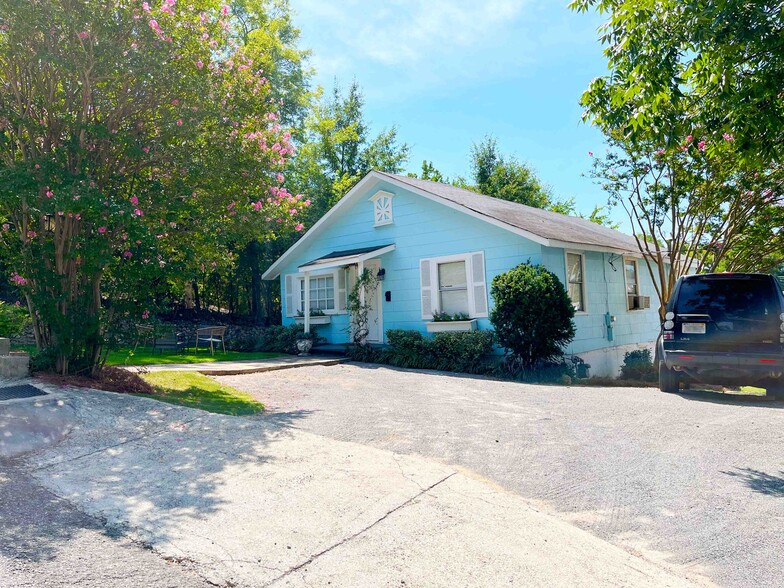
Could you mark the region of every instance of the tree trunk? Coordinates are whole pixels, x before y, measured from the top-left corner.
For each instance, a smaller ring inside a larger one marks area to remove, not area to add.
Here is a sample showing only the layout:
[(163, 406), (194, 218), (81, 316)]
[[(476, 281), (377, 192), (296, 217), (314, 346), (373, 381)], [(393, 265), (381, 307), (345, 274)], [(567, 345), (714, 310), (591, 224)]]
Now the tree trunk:
[(201, 310), (201, 305), (199, 287), (197, 281), (194, 280), (192, 283), (194, 307), (197, 312)]
[(248, 250), (251, 274), (251, 287), (249, 304), (250, 308), (250, 316), (258, 323), (262, 318), (262, 309), (261, 305), (262, 291), (262, 283), (260, 266), (261, 264), (261, 244), (255, 240), (248, 244)]

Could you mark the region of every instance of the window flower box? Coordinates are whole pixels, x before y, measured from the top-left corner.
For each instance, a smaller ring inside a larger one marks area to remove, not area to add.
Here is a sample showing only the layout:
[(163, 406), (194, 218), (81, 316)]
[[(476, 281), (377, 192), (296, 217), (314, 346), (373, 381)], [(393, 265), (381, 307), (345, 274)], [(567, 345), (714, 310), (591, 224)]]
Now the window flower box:
[(446, 332), (465, 332), (478, 330), (477, 319), (469, 319), (471, 320), (447, 321), (430, 321), (426, 323), (427, 332), (431, 333)]
[[(310, 325), (323, 325), (330, 324), (331, 320), (331, 315), (320, 315), (316, 316), (310, 316)], [(304, 324), (305, 320), (305, 316), (298, 316), (294, 318), (298, 324)]]

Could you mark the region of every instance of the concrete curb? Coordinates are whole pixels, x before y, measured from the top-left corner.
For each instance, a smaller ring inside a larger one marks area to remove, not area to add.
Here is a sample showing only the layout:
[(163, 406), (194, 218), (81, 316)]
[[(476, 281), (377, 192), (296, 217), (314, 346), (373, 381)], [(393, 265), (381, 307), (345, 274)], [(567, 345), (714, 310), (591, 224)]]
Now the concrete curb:
[[(195, 364), (160, 364), (141, 366), (121, 366), (125, 369), (134, 372), (157, 371), (193, 371), (209, 376), (225, 376), (258, 373), (303, 367), (316, 366), (330, 366), (340, 364), (349, 360), (342, 358), (331, 358), (320, 360), (310, 360), (283, 362), (272, 360), (268, 363), (254, 360), (231, 362), (219, 362)], [(215, 365), (225, 363), (225, 366)]]

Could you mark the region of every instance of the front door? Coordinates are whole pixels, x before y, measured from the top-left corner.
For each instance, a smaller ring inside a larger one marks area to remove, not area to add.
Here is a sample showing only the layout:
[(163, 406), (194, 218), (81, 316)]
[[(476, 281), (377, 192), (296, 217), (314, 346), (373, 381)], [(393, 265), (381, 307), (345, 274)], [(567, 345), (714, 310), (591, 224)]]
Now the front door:
[[(367, 341), (373, 343), (383, 343), (382, 297), (382, 292), (381, 283), (378, 283), (374, 291), (370, 289), (366, 292), (366, 302), (369, 306), (368, 317), (368, 334)], [(382, 264), (379, 259), (373, 259), (365, 262), (365, 268), (371, 272), (376, 276)]]

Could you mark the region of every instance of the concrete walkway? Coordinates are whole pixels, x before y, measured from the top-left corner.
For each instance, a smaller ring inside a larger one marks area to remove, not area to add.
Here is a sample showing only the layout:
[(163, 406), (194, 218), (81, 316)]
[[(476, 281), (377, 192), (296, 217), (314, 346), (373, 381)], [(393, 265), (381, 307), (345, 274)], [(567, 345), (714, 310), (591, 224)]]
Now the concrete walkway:
[(684, 587), (697, 585), (677, 573), (629, 553), (542, 512), (518, 496), (456, 468), (420, 458), (322, 437), (295, 428), (304, 414), (296, 411), (246, 419), (216, 415), (141, 398), (87, 390), (65, 391), (78, 423), (60, 446), (28, 456), (24, 467), (50, 492), (72, 503), (81, 511), (106, 522), (107, 531), (141, 542), (168, 560), (179, 562), (211, 583), (222, 586), (415, 586), (419, 587), (456, 586), (583, 586)]
[(193, 371), (212, 376), (249, 374), (308, 366), (330, 366), (345, 362), (345, 358), (328, 358), (312, 356), (307, 357), (289, 356), (276, 357), (278, 358), (250, 360), (208, 362), (184, 364), (159, 364), (140, 366), (128, 366), (124, 368), (133, 371)]

